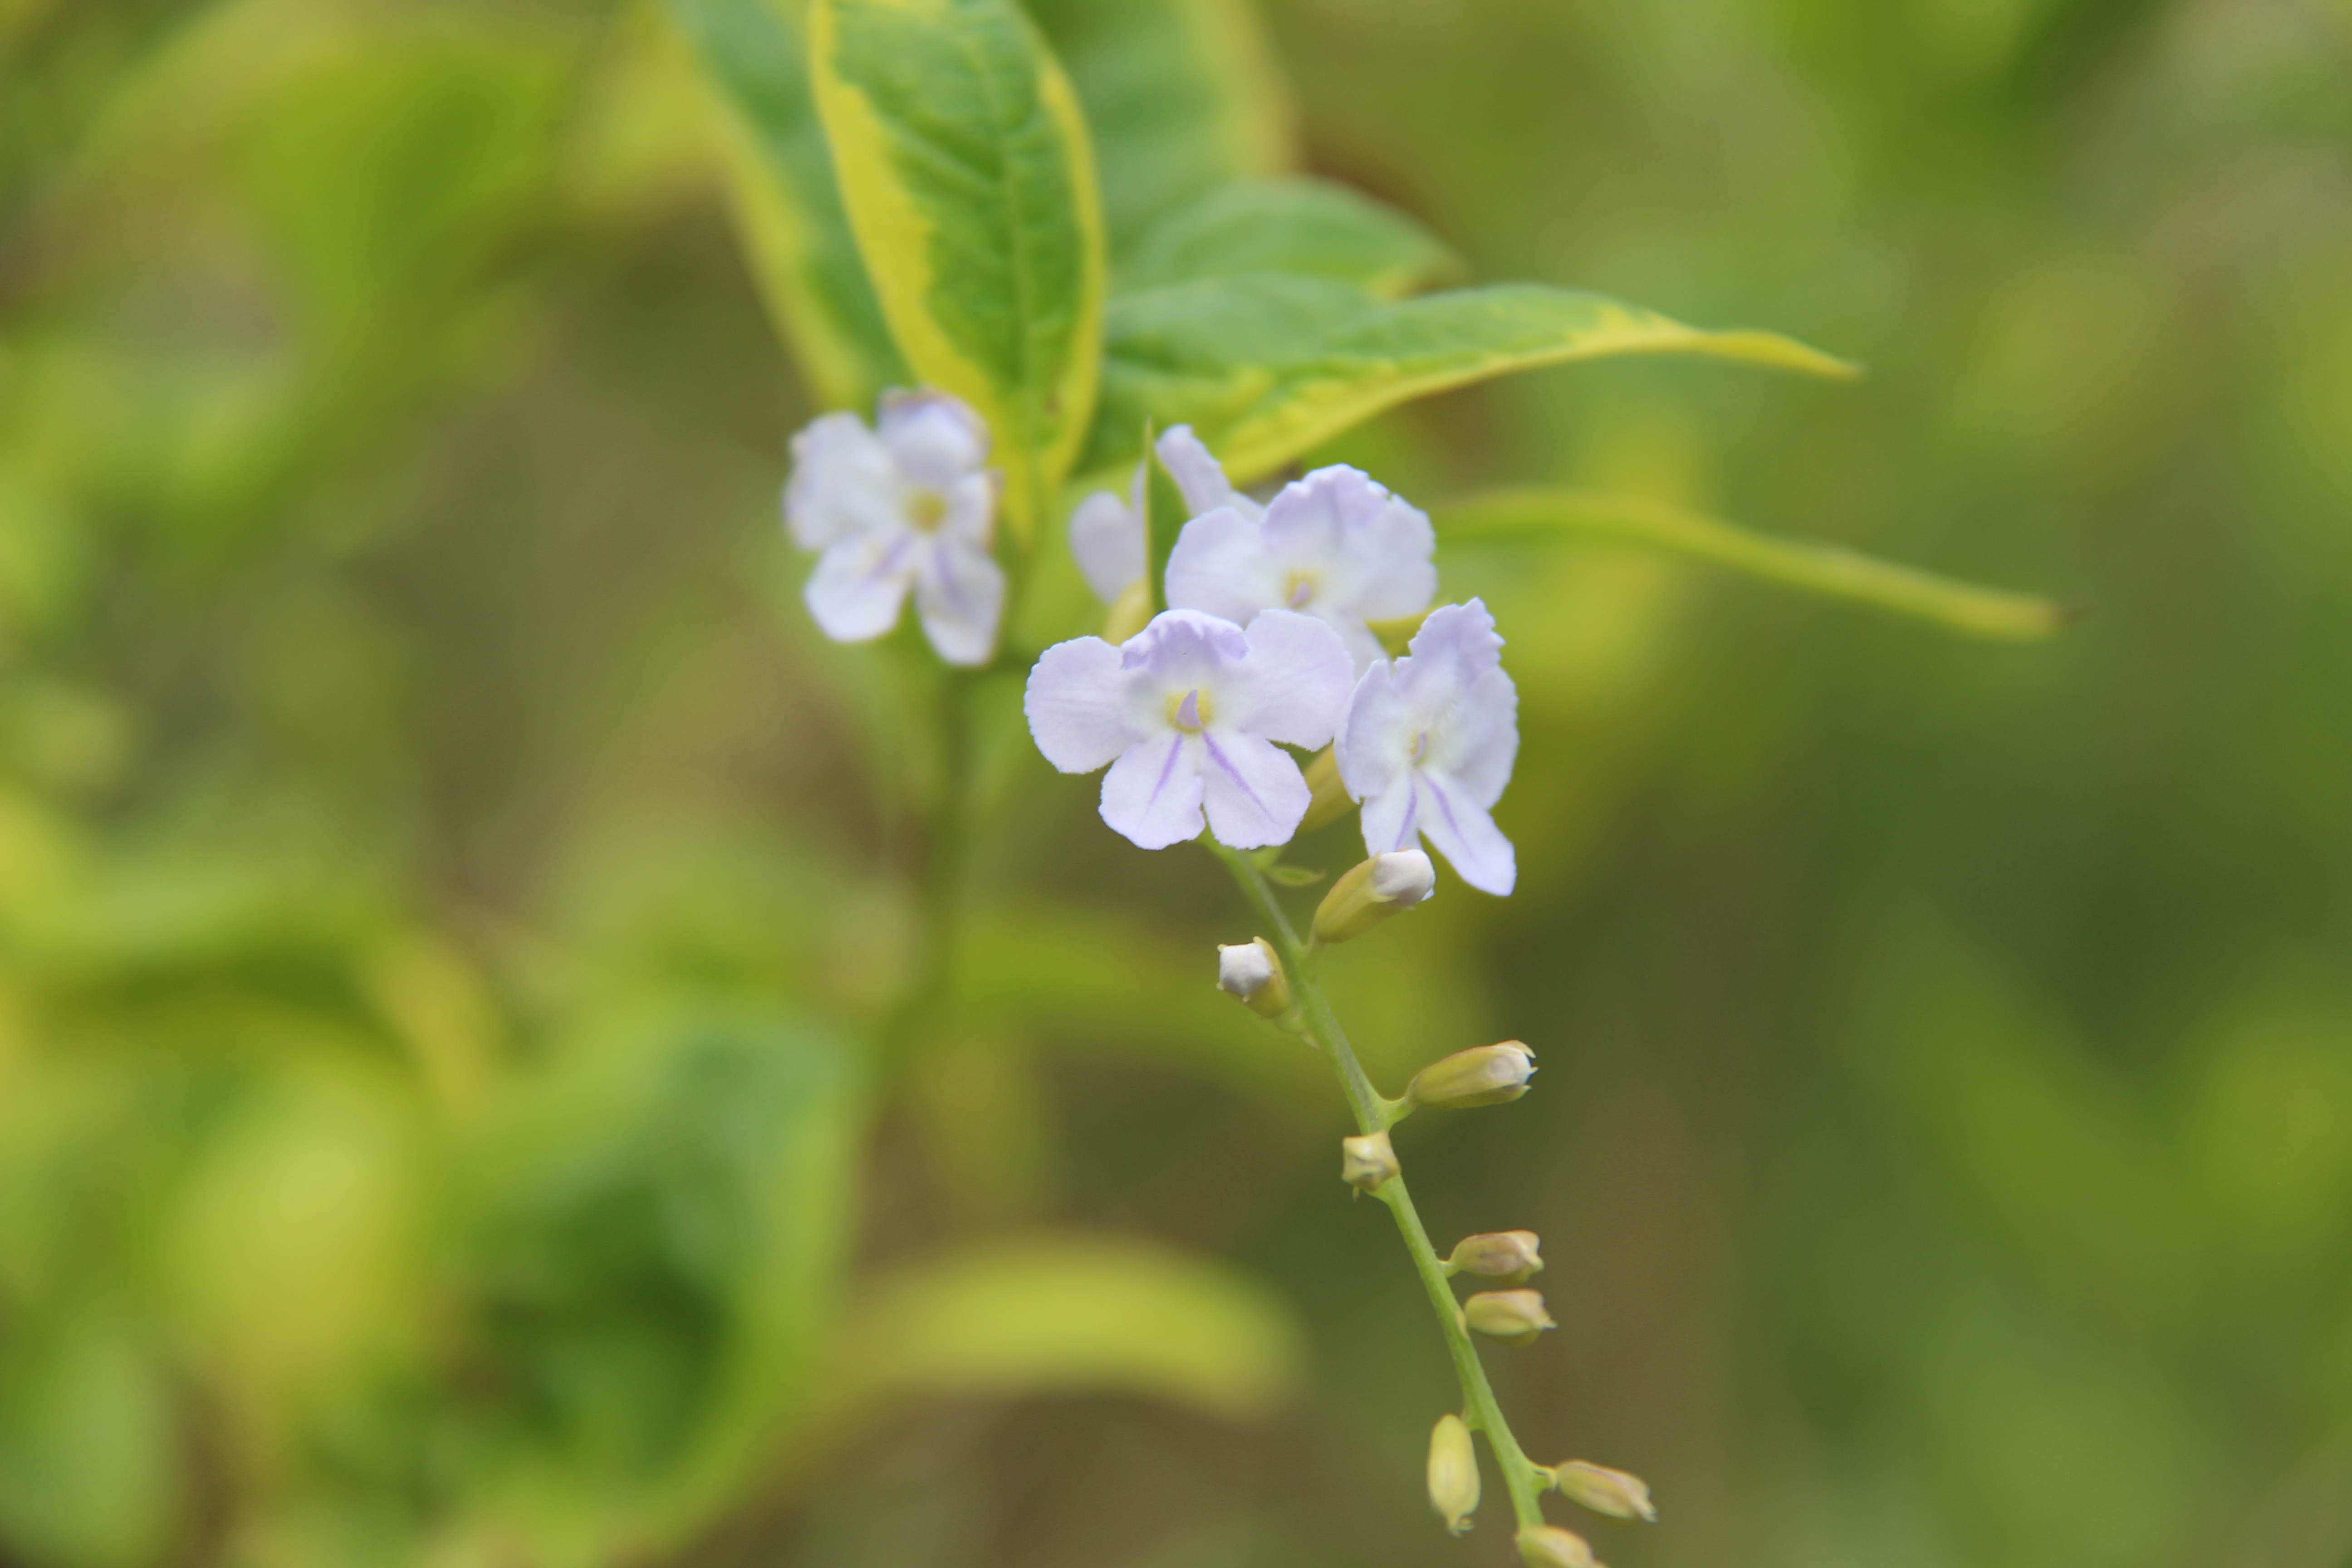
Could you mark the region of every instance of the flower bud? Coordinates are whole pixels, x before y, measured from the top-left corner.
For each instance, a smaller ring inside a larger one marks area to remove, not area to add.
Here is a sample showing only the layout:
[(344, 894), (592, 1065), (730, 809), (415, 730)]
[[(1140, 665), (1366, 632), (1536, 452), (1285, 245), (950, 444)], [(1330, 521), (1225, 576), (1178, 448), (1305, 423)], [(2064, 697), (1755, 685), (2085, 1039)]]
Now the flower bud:
[(1326, 746), (1303, 771), (1311, 793), (1311, 803), (1296, 833), (1304, 834), (1326, 826), (1354, 807), (1356, 803), (1349, 795), (1339, 772), (1334, 747)]
[(1139, 577), (1122, 591), (1109, 607), (1102, 634), (1103, 639), (1116, 647), (1133, 637), (1154, 617), (1154, 601), (1149, 578)]
[(1269, 942), (1260, 937), (1246, 944), (1220, 945), (1218, 986), (1268, 1019), (1280, 1017), (1289, 1011), (1292, 1002), (1291, 991), (1281, 962)]
[(1465, 1109), (1504, 1103), (1524, 1096), (1534, 1070), (1534, 1054), (1519, 1041), (1508, 1041), (1456, 1052), (1423, 1068), (1408, 1086), (1405, 1098), (1415, 1104), (1451, 1109)]
[(1580, 1460), (1570, 1460), (1555, 1467), (1552, 1472), (1557, 1489), (1565, 1496), (1586, 1509), (1610, 1517), (1656, 1523), (1657, 1514), (1645, 1482), (1630, 1473)]
[(1542, 1331), (1558, 1326), (1547, 1312), (1540, 1293), (1527, 1289), (1477, 1293), (1468, 1298), (1462, 1308), (1466, 1327), (1514, 1345), (1530, 1344)]
[(1324, 899), (1314, 918), (1313, 935), (1327, 943), (1350, 940), (1400, 910), (1428, 898), (1434, 888), (1434, 868), (1426, 853), (1414, 849), (1376, 855), (1342, 874)]
[(1467, 1273), (1511, 1286), (1522, 1283), (1544, 1268), (1538, 1250), (1539, 1239), (1536, 1233), (1526, 1231), (1476, 1234), (1459, 1242), (1446, 1262), (1454, 1272)]
[(1528, 1568), (1601, 1568), (1587, 1542), (1573, 1532), (1559, 1527), (1547, 1524), (1522, 1529), (1516, 1538), (1522, 1563)]
[(1452, 1535), (1460, 1536), (1471, 1529), (1470, 1517), (1480, 1500), (1481, 1481), (1470, 1432), (1459, 1416), (1450, 1413), (1441, 1417), (1433, 1431), (1427, 1464), (1427, 1482), (1432, 1504)]
[(1374, 1192), (1401, 1171), (1388, 1134), (1384, 1131), (1343, 1139), (1342, 1180), (1364, 1192)]

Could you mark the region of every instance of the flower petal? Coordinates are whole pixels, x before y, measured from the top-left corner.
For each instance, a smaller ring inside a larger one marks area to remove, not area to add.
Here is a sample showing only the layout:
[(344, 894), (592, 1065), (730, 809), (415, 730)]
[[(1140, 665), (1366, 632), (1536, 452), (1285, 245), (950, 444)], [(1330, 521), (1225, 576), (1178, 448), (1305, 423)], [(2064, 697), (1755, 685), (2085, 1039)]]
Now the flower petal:
[(1518, 743), (1516, 685), (1500, 667), (1501, 639), (1483, 602), (1475, 598), (1464, 605), (1442, 606), (1430, 614), (1412, 641), (1410, 657), (1400, 662), (1396, 679), (1406, 707), (1421, 714), (1431, 737), (1420, 763), (1426, 770), (1450, 775), (1475, 805), (1491, 808), (1509, 782)]
[(990, 549), (999, 489), (998, 476), (987, 470), (968, 474), (947, 486), (940, 493), (947, 507), (936, 531), (940, 537), (953, 540), (984, 552)]
[(1219, 727), (1201, 734), (1206, 815), (1217, 840), (1232, 848), (1255, 848), (1285, 843), (1294, 835), (1311, 801), (1311, 793), (1295, 760), (1260, 735)]
[(1248, 658), (1219, 685), (1221, 727), (1253, 732), (1290, 744), (1317, 749), (1331, 741), (1347, 707), (1354, 667), (1341, 638), (1323, 621), (1286, 610), (1269, 609), (1257, 616), (1246, 629)]
[(792, 438), (793, 472), (783, 492), (783, 516), (793, 541), (804, 549), (821, 550), (849, 535), (894, 531), (903, 517), (898, 474), (885, 445), (855, 414), (840, 412), (821, 416)]
[(944, 535), (935, 536), (920, 555), (916, 584), (917, 608), (927, 637), (942, 659), (951, 665), (975, 667), (986, 664), (992, 655), (1005, 592), (1005, 578), (1001, 567), (988, 553)]
[(1162, 612), (1120, 647), (1122, 668), (1155, 679), (1194, 679), (1211, 677), (1247, 658), (1250, 647), (1242, 627), (1227, 620), (1198, 610), (1176, 609)]
[(1128, 586), (1144, 575), (1147, 567), (1145, 531), (1142, 518), (1111, 492), (1098, 491), (1087, 495), (1072, 513), (1069, 523), (1069, 544), (1081, 572), (1097, 596), (1108, 603), (1116, 601)]
[(1361, 475), (1345, 469), (1350, 478), (1333, 486), (1329, 498), (1342, 519), (1343, 544), (1327, 583), (1324, 595), (1367, 621), (1398, 620), (1427, 609), (1437, 590), (1433, 528), (1426, 514)]
[(1085, 637), (1045, 648), (1028, 677), (1024, 710), (1038, 749), (1055, 768), (1064, 773), (1087, 773), (1111, 763), (1138, 740), (1138, 731), (1126, 721), (1126, 686), (1119, 649), (1098, 637)]
[(1195, 751), (1199, 739), (1171, 731), (1127, 747), (1104, 776), (1099, 812), (1107, 824), (1141, 847), (1157, 850), (1197, 837), (1202, 829), (1203, 784)]
[(960, 400), (942, 392), (890, 392), (882, 398), (877, 421), (879, 437), (901, 474), (913, 484), (942, 490), (981, 468), (988, 453), (988, 431), (977, 414)]
[(897, 626), (907, 592), (916, 572), (917, 536), (906, 531), (862, 532), (842, 538), (826, 549), (803, 590), (804, 602), (824, 635), (836, 642), (857, 643), (878, 637)]
[(1154, 446), (1161, 463), (1174, 480), (1186, 504), (1188, 518), (1198, 516), (1223, 506), (1230, 506), (1250, 519), (1263, 515), (1263, 507), (1234, 488), (1220, 463), (1187, 425), (1178, 425), (1162, 433)]
[[(1354, 799), (1366, 800), (1389, 794), (1412, 772), (1411, 751), (1415, 731), (1397, 687), (1393, 667), (1384, 661), (1373, 665), (1356, 683), (1337, 736), (1334, 757), (1343, 784)], [(1393, 849), (1398, 844), (1381, 844), (1381, 849)]]
[(1392, 786), (1364, 798), (1359, 816), (1368, 857), (1403, 850), (1418, 844), (1420, 833), (1414, 778), (1409, 773), (1400, 777)]
[(1475, 805), (1458, 783), (1442, 773), (1425, 770), (1414, 775), (1419, 829), (1468, 885), (1498, 897), (1511, 893), (1516, 880), (1515, 851), (1486, 810)]
[(1189, 520), (1180, 532), (1168, 562), (1165, 584), (1170, 607), (1202, 611), (1244, 626), (1261, 610), (1281, 603), (1280, 574), (1265, 549), (1258, 522), (1228, 504)]

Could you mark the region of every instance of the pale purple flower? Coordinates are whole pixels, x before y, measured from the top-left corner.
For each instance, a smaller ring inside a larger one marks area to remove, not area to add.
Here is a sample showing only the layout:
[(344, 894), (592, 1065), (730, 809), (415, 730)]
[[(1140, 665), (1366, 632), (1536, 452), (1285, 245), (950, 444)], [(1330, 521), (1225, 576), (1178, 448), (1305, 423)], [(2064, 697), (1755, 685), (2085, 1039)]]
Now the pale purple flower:
[(1366, 623), (1405, 619), (1424, 611), (1436, 592), (1433, 531), (1427, 516), (1353, 468), (1335, 465), (1286, 486), (1258, 513), (1227, 502), (1190, 520), (1180, 534), (1168, 563), (1166, 591), (1170, 606), (1200, 609), (1243, 625), (1263, 610), (1284, 608), (1319, 618), (1343, 637), (1360, 675), (1384, 653)]
[[(1109, 491), (1090, 492), (1073, 511), (1069, 525), (1070, 548), (1088, 584), (1106, 604), (1114, 603), (1145, 574), (1148, 566), (1144, 499), (1147, 468), (1139, 463), (1125, 500)], [(1160, 435), (1154, 447), (1184, 500), (1187, 518), (1229, 505), (1253, 518), (1263, 513), (1260, 504), (1234, 489), (1214, 457), (1187, 426), (1175, 426)]]
[(897, 626), (910, 587), (926, 636), (943, 660), (954, 665), (982, 666), (992, 656), (1005, 593), (1005, 576), (989, 551), (999, 483), (987, 468), (988, 434), (978, 416), (951, 395), (929, 392), (885, 394), (874, 430), (852, 413), (822, 416), (792, 438), (794, 468), (782, 498), (786, 523), (796, 543), (823, 553), (803, 595), (820, 628), (834, 640), (851, 644), (880, 637)]
[(1345, 648), (1327, 626), (1289, 611), (1262, 614), (1247, 629), (1198, 611), (1162, 612), (1121, 647), (1090, 636), (1058, 644), (1041, 655), (1028, 680), (1024, 707), (1034, 738), (1045, 758), (1063, 773), (1087, 773), (1108, 764), (1099, 807), (1105, 822), (1143, 848), (1155, 849), (1196, 837), (1205, 819), (1220, 843), (1240, 849), (1287, 842), (1308, 807), (1312, 795), (1296, 761), (1275, 742), (1316, 749), (1329, 742), (1347, 698), (1351, 669)]
[(1376, 854), (1413, 847), (1424, 836), (1469, 885), (1497, 896), (1510, 893), (1516, 881), (1515, 853), (1488, 814), (1509, 780), (1518, 743), (1516, 688), (1500, 666), (1501, 639), (1483, 602), (1475, 598), (1463, 605), (1443, 606), (1428, 615), (1402, 660), (1375, 664), (1357, 683), (1335, 747), (1338, 768), (1350, 795), (1361, 802), (1361, 826), (1368, 853)]

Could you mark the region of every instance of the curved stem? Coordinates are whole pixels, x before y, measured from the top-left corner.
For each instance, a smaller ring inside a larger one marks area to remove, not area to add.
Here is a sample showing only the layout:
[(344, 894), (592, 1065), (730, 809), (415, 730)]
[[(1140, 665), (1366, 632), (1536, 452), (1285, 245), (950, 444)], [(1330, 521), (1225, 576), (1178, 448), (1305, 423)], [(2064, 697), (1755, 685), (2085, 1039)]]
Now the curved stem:
[[(1383, 1184), (1374, 1195), (1390, 1209), (1437, 1317), (1465, 1397), (1466, 1424), (1485, 1433), (1502, 1472), (1517, 1523), (1523, 1528), (1543, 1524), (1538, 1467), (1527, 1458), (1504, 1417), (1463, 1319), (1446, 1273), (1412, 1203), (1402, 1173)], [(1331, 1057), (1360, 1131), (1367, 1135), (1390, 1126), (1387, 1103), (1372, 1086), (1345, 1037), (1319, 982), (1317, 949), (1298, 936), (1258, 867), (1248, 856), (1205, 837), (1201, 841), (1227, 866), (1247, 900), (1271, 929), (1270, 936), (1283, 961), (1305, 1031)]]

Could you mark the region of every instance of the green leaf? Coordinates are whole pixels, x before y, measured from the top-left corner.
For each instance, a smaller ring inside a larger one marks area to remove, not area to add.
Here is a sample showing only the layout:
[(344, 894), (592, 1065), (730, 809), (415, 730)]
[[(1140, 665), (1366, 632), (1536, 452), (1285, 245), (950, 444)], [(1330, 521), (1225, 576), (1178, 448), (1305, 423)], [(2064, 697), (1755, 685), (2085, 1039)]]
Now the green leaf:
[(1156, 219), (1227, 181), (1284, 173), (1297, 165), (1292, 105), (1252, 0), (1037, 0), (1030, 8), (1065, 61), (1087, 112), (1101, 170), (1108, 232), (1118, 255)]
[(1097, 388), (1105, 260), (1102, 222), (1087, 129), (1072, 87), (1014, 0), (817, 0), (810, 14), (814, 89), (853, 228), (894, 336), (918, 378), (969, 401), (989, 423), (1007, 482), (1006, 509), (1017, 539), (1030, 536), (1086, 437)]
[(905, 382), (907, 374), (850, 234), (810, 86), (802, 7), (779, 0), (667, 0), (667, 10), (699, 63), (716, 110), (730, 202), (765, 302), (815, 396), (827, 405), (866, 408), (884, 386)]
[(1237, 1423), (1272, 1415), (1297, 1388), (1305, 1359), (1303, 1336), (1280, 1299), (1227, 1266), (1133, 1238), (1062, 1235), (1025, 1238), (910, 1267), (885, 1281), (852, 1316), (851, 1340), (840, 1358), (865, 1393), (1016, 1394), (1063, 1392), (1120, 1393), (1154, 1397)]
[(1228, 183), (1213, 189), (1155, 223), (1115, 265), (1116, 283), (1122, 293), (1253, 272), (1293, 273), (1348, 282), (1381, 298), (1400, 298), (1461, 274), (1460, 259), (1412, 217), (1343, 185), (1308, 176)]
[(1773, 538), (1648, 498), (1539, 487), (1485, 492), (1436, 507), (1433, 512), (1442, 541), (1527, 537), (1580, 537), (1612, 539), (1672, 551), (1785, 584), (1910, 616), (1973, 636), (2007, 640), (2036, 640), (2054, 635), (2064, 619), (2060, 606), (2046, 598), (1979, 586), (1871, 557), (1834, 545)]
[(1747, 361), (1845, 379), (1858, 369), (1778, 334), (1753, 331), (1705, 331), (1603, 296), (1533, 284), (1491, 285), (1387, 303), (1332, 279), (1261, 273), (1121, 295), (1109, 310), (1104, 407), (1087, 467), (1109, 466), (1128, 456), (1140, 423), (1191, 424), (1239, 483), (1262, 476), (1321, 442), (1399, 403), (1504, 374), (1584, 359), (1631, 353), (1692, 353)]
[(479, 1460), (479, 1485), (563, 1560), (593, 1541), (612, 1558), (656, 1554), (736, 1491), (825, 1366), (820, 1352), (845, 1244), (865, 1099), (845, 1047), (825, 1031), (788, 1014), (648, 997), (603, 1020), (481, 1131), (459, 1192), (473, 1356), (500, 1391), (450, 1411)]

